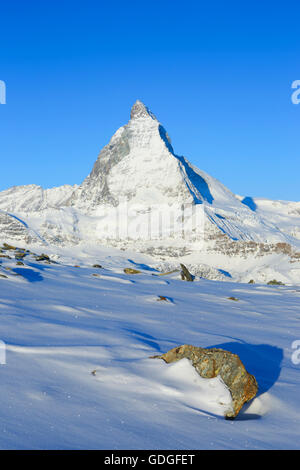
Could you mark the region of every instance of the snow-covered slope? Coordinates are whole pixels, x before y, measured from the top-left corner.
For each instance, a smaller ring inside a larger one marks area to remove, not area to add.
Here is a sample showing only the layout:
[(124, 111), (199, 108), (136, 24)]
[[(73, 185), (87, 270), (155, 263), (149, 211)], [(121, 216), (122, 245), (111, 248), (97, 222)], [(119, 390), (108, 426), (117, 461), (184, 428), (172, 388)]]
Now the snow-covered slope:
[[(91, 243), (116, 246), (123, 249), (133, 249), (150, 254), (158, 261), (170, 261), (174, 258), (190, 256), (187, 260), (197, 272), (204, 264), (214, 270), (234, 271), (230, 277), (239, 280), (245, 278), (245, 270), (250, 275), (254, 260), (263, 256), (265, 260), (264, 267), (272, 266), (275, 254), (277, 265), (285, 266), (284, 271), (289, 271), (287, 263), (292, 262), (289, 276), (283, 279), (295, 281), (299, 280), (300, 239), (299, 234), (299, 203), (264, 202), (236, 196), (219, 181), (190, 164), (186, 158), (175, 154), (168, 134), (150, 110), (138, 100), (132, 108), (129, 122), (118, 130), (100, 153), (90, 174), (79, 186), (66, 186), (46, 190), (34, 185), (11, 188), (0, 193), (0, 209), (11, 216), (17, 217), (30, 232), (36, 234), (41, 243), (48, 243), (61, 246)], [(14, 239), (14, 232), (11, 226), (9, 232), (0, 217), (1, 239)], [(249, 263), (239, 270), (239, 260), (246, 257)], [(16, 236), (20, 239), (20, 230)]]

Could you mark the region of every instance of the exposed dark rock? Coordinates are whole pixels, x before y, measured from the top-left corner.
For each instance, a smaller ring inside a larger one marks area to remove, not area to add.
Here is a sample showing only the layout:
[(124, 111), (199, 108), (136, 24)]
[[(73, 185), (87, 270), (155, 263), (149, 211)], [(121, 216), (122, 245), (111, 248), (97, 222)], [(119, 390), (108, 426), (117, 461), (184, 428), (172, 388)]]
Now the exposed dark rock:
[(208, 378), (213, 378), (219, 375), (232, 394), (232, 410), (228, 410), (225, 415), (226, 419), (231, 419), (235, 418), (245, 403), (255, 397), (258, 387), (255, 377), (247, 372), (238, 355), (232, 353), (221, 349), (211, 348), (207, 349), (190, 345), (183, 345), (170, 350), (164, 354), (151, 357), (163, 359), (167, 363), (175, 362), (183, 358), (189, 359), (201, 377)]
[(125, 268), (124, 271), (126, 274), (136, 274), (141, 273), (141, 271), (131, 268)]
[(176, 269), (163, 273), (156, 274), (159, 276), (162, 276), (171, 274), (180, 271), (177, 269)]
[(267, 283), (269, 285), (286, 285), (280, 281), (278, 281), (275, 279), (272, 280)]
[(15, 250), (18, 249), (14, 246), (10, 245), (6, 243), (3, 243), (3, 248), (6, 250)]

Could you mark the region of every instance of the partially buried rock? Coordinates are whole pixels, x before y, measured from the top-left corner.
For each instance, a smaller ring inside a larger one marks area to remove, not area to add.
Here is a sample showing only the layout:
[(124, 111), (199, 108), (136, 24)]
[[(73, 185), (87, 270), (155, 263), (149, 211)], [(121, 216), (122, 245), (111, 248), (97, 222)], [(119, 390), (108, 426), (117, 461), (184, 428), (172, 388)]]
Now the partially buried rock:
[(258, 387), (255, 377), (247, 372), (238, 355), (232, 353), (221, 349), (213, 348), (203, 348), (190, 345), (182, 345), (171, 350), (164, 354), (151, 357), (163, 359), (167, 363), (172, 363), (184, 358), (189, 359), (201, 377), (206, 378), (212, 378), (220, 376), (225, 384), (231, 392), (232, 400), (232, 410), (228, 410), (224, 416), (228, 419), (234, 419), (237, 415), (245, 403), (255, 397)]
[(15, 259), (20, 260), (22, 260), (26, 255), (27, 254), (23, 252), (19, 252), (15, 254)]
[(167, 301), (167, 298), (165, 296), (159, 295), (157, 299), (157, 301)]
[(181, 267), (181, 279), (184, 280), (191, 282), (194, 280), (194, 276), (190, 273), (186, 267), (186, 266), (181, 263), (180, 265)]
[(10, 245), (6, 243), (3, 243), (3, 248), (6, 250), (15, 250), (18, 249), (14, 246)]

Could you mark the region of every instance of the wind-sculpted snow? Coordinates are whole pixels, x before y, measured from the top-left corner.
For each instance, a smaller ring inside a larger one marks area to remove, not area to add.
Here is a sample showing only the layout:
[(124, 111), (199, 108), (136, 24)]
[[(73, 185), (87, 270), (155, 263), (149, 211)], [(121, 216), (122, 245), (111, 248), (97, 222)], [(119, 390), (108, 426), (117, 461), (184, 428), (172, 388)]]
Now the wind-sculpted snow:
[[(152, 255), (156, 261), (165, 261), (184, 256), (191, 256), (195, 270), (200, 272), (202, 264), (211, 266), (219, 279), (220, 269), (233, 275), (245, 277), (245, 273), (239, 273), (238, 260), (247, 254), (253, 272), (256, 253), (268, 256), (266, 261), (267, 267), (274, 262), (271, 253), (282, 256), (282, 267), (291, 262), (289, 277), (283, 276), (283, 280), (299, 278), (298, 265), (298, 254), (300, 250), (300, 203), (259, 200), (235, 195), (219, 181), (192, 165), (185, 157), (176, 155), (167, 132), (151, 111), (141, 101), (137, 101), (132, 108), (130, 121), (119, 129), (100, 153), (90, 173), (79, 186), (64, 186), (45, 190), (39, 186), (33, 185), (14, 187), (0, 193), (0, 209), (19, 218), (46, 243), (62, 246), (90, 243), (113, 246), (125, 249), (134, 249)], [(3, 230), (2, 238), (20, 239), (20, 228), (14, 230), (12, 224), (9, 232)], [(291, 249), (278, 250), (278, 244), (289, 245)], [(235, 256), (235, 261), (229, 258)]]

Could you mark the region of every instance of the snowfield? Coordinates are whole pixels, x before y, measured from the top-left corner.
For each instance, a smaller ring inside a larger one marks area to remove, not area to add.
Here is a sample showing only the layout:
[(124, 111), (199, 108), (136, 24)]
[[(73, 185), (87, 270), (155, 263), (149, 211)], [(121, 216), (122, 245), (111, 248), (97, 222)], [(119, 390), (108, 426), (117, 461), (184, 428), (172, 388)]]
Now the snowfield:
[[(0, 449), (291, 449), (300, 447), (300, 417), (299, 400), (300, 370), (292, 343), (300, 338), (300, 288), (293, 286), (272, 286), (208, 280), (197, 277), (193, 283), (181, 281), (179, 273), (161, 276), (145, 255), (110, 248), (90, 247), (48, 247), (46, 251), (57, 264), (38, 263), (30, 253), (24, 259), (24, 265), (16, 266), (16, 259), (1, 258), (0, 271), (0, 290), (1, 340), (6, 344), (6, 364), (1, 364)], [(259, 386), (258, 396), (245, 407), (234, 421), (224, 420), (224, 412), (231, 404), (230, 392), (218, 377), (210, 380), (201, 378), (186, 359), (170, 365), (149, 356), (166, 352), (181, 343), (204, 347), (219, 347), (238, 354), (249, 372), (255, 375)], [(142, 273), (129, 275), (122, 271), (127, 267), (138, 269)], [(30, 246), (30, 250), (40, 254), (41, 246)], [(168, 301), (159, 301), (159, 296), (165, 296)], [(104, 268), (92, 268), (96, 262)], [(228, 300), (232, 296), (239, 301)]]

